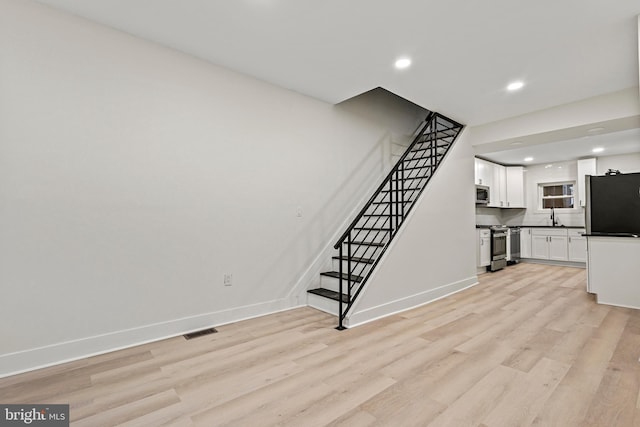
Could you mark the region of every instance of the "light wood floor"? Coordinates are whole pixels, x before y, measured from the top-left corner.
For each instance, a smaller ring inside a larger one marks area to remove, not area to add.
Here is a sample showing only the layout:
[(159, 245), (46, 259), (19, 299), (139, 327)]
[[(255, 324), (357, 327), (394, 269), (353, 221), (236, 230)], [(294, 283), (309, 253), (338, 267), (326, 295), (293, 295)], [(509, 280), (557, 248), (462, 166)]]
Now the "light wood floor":
[(585, 269), (523, 264), (480, 277), (480, 285), (437, 302), (344, 332), (335, 331), (335, 318), (308, 307), (220, 327), (219, 333), (187, 341), (180, 337), (0, 380), (0, 403), (70, 403), (73, 426), (137, 425), (267, 426), (276, 425), (306, 426), (343, 425), (348, 427), (374, 425), (405, 426), (640, 426), (640, 311), (594, 304), (594, 299), (585, 292)]

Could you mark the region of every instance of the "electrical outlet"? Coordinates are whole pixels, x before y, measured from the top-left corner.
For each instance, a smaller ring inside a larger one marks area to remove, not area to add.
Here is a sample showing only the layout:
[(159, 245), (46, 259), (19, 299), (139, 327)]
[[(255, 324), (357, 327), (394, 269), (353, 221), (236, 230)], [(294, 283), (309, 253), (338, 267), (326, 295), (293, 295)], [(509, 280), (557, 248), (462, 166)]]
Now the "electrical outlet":
[(232, 274), (225, 274), (224, 277), (224, 286), (232, 286), (232, 281), (233, 277)]

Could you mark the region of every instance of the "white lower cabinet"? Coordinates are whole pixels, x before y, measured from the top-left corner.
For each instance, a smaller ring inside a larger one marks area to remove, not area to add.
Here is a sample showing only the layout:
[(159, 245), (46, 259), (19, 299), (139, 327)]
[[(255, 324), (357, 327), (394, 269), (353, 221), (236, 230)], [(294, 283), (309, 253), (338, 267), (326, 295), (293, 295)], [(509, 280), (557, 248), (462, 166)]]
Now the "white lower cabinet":
[(586, 231), (583, 229), (576, 230), (568, 230), (568, 260), (575, 262), (586, 262), (587, 258), (587, 239), (583, 235)]
[(564, 236), (550, 236), (549, 245), (549, 260), (568, 261), (568, 238), (565, 234)]
[(541, 229), (532, 229), (532, 241), (531, 258), (552, 260), (561, 261), (568, 261), (568, 235), (566, 229), (551, 229), (541, 228)]
[(491, 233), (489, 229), (477, 229), (477, 267), (484, 267), (490, 265), (491, 259), (491, 242), (490, 244)]
[(532, 235), (532, 239), (531, 241), (532, 245), (531, 254), (531, 258), (542, 259), (549, 259), (549, 240), (548, 236), (544, 235)]
[(586, 262), (587, 256), (587, 240), (583, 235), (586, 229), (546, 228), (531, 228), (523, 227), (521, 230), (520, 242), (521, 240), (521, 258), (527, 258), (560, 261)]
[(532, 237), (531, 233), (532, 229), (530, 228), (521, 228), (520, 241), (521, 246), (520, 250), (520, 254), (521, 258), (532, 258)]

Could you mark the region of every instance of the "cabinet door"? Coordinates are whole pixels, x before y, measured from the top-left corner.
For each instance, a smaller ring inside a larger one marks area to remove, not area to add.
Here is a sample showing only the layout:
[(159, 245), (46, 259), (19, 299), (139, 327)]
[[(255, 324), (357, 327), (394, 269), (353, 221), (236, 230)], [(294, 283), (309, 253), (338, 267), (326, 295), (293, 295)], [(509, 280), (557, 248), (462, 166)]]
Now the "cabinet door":
[(490, 237), (483, 237), (481, 241), (481, 265), (479, 266), (486, 266), (490, 265), (491, 260), (491, 256)]
[(493, 181), (493, 164), (484, 160), (475, 158), (476, 182), (477, 185), (482, 185), (492, 187)]
[(478, 185), (486, 185), (485, 182), (486, 181), (484, 177), (484, 167), (482, 163), (482, 160), (475, 158), (475, 184)]
[(520, 250), (521, 254), (520, 253), (521, 258), (531, 258), (532, 241), (531, 238), (531, 228), (521, 228), (520, 240), (521, 246)]
[(516, 208), (525, 208), (524, 193), (524, 168), (519, 166), (517, 167), (506, 167), (506, 193), (507, 207)]
[(493, 164), (493, 176), (492, 199), (492, 205), (498, 207), (507, 207), (506, 186), (507, 185), (506, 178), (506, 168), (501, 165)]
[(579, 205), (583, 207), (586, 206), (586, 198), (585, 177), (588, 175), (596, 175), (596, 161), (595, 157), (590, 159), (586, 159), (578, 160), (577, 165), (577, 181)]
[(491, 258), (490, 237), (490, 230), (477, 230), (477, 266), (480, 267), (489, 266)]
[(482, 233), (481, 235), (482, 230), (476, 230), (476, 247), (477, 261), (476, 263), (478, 267), (481, 266), (481, 262), (482, 244)]
[(569, 261), (580, 262), (586, 262), (587, 254), (587, 238), (580, 236), (581, 237), (570, 236), (568, 244), (568, 251)]
[(568, 238), (565, 236), (549, 236), (549, 260), (568, 261)]
[(531, 246), (531, 257), (539, 259), (549, 259), (549, 236), (543, 235), (532, 235)]

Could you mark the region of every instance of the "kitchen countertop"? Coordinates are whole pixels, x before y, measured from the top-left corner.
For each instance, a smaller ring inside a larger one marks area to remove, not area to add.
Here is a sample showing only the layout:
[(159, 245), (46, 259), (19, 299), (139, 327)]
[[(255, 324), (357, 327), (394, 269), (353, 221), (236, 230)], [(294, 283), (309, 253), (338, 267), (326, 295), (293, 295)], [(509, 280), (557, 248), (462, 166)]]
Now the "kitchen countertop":
[(541, 225), (523, 225), (518, 227), (523, 228), (558, 228), (577, 229), (583, 229), (586, 227), (584, 226), (554, 226), (556, 227)]
[[(508, 226), (506, 227), (513, 228), (546, 228), (567, 229), (583, 229), (586, 227), (584, 226), (557, 226), (555, 227), (543, 225), (522, 225), (518, 226)], [(482, 229), (486, 229), (499, 224), (494, 224), (496, 225), (476, 225), (476, 228)]]

